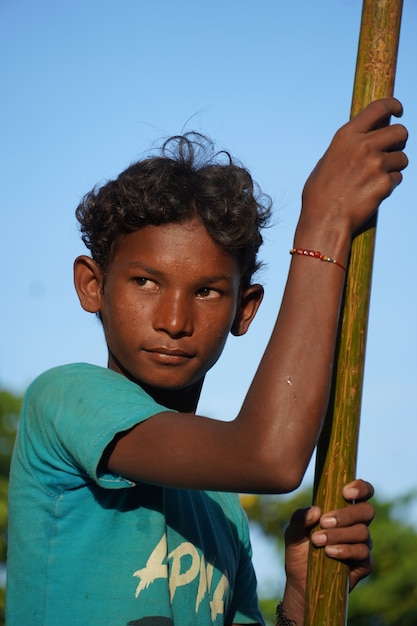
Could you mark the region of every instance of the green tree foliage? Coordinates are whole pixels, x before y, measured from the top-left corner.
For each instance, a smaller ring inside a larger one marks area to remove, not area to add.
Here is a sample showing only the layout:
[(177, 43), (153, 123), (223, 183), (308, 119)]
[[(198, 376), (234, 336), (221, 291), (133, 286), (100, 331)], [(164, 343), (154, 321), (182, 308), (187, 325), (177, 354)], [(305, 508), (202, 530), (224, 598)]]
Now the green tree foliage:
[(374, 502), (376, 517), (371, 528), (373, 540), (373, 556), (375, 564), (374, 571), (368, 581), (364, 581), (356, 592), (352, 594), (350, 601), (349, 622), (352, 626), (412, 626), (417, 624), (417, 588), (416, 584), (417, 538), (416, 528), (410, 522), (410, 508), (416, 501), (416, 492), (390, 502)]
[(0, 476), (8, 479), (9, 471), (10, 461), (13, 448), (22, 401), (22, 399), (7, 391), (0, 391)]
[[(417, 622), (417, 586), (415, 582), (417, 557), (417, 529), (411, 522), (411, 509), (417, 502), (417, 491), (388, 502), (383, 502), (374, 497), (372, 502), (376, 512), (375, 519), (371, 526), (373, 549), (374, 571), (367, 579), (361, 582), (350, 596), (349, 603), (348, 626), (415, 626)], [(311, 488), (297, 492), (293, 497), (250, 496), (241, 499), (251, 521), (259, 524), (267, 536), (276, 538), (279, 556), (283, 559), (284, 550), (283, 539), (284, 530), (293, 511), (298, 508), (308, 506), (311, 500)], [(261, 599), (261, 606), (268, 624), (275, 624), (274, 615), (276, 599)]]
[(5, 593), (3, 577), (5, 575), (6, 567), (7, 515), (7, 503), (8, 481), (10, 463), (19, 417), (22, 399), (13, 395), (7, 391), (0, 391), (0, 571), (2, 575), (0, 582), (0, 626), (3, 626), (5, 622)]

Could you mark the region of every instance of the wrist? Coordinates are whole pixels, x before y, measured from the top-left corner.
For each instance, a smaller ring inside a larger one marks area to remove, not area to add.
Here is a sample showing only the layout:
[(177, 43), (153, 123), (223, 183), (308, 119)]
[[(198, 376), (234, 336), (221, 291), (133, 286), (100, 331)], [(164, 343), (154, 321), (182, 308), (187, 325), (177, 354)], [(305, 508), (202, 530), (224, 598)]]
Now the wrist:
[(277, 605), (276, 610), (276, 626), (296, 626), (296, 622), (293, 620), (288, 618), (288, 617), (284, 609), (284, 607), (283, 602), (281, 602)]
[(333, 259), (321, 253), (322, 252), (303, 248), (293, 248), (289, 250), (291, 255), (297, 254), (297, 255), (310, 257), (339, 266), (342, 270), (346, 271), (346, 267), (340, 263), (337, 259)]
[[(282, 602), (277, 605), (277, 626), (286, 626), (285, 618), (289, 624), (296, 626), (302, 626), (304, 621), (304, 606), (305, 600), (304, 596), (305, 594), (304, 589), (296, 588), (287, 583)], [(280, 615), (281, 623), (278, 619)]]
[(348, 228), (339, 224), (336, 229), (334, 221), (329, 223), (325, 220), (319, 223), (301, 215), (295, 231), (293, 248), (303, 248), (318, 251), (323, 255), (335, 259), (341, 264), (346, 267), (351, 247), (352, 236)]

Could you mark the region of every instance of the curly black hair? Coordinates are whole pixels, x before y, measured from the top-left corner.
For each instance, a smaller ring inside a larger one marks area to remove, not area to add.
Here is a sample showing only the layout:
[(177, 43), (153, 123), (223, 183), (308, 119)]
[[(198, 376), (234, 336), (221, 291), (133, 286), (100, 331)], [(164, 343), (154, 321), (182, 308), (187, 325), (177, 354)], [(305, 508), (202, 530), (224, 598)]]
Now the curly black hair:
[(269, 221), (272, 203), (270, 197), (262, 193), (259, 187), (245, 168), (233, 160), (229, 153), (224, 151), (215, 152), (214, 145), (209, 139), (198, 133), (192, 132), (182, 136), (173, 136), (163, 143), (159, 156), (150, 157), (132, 164), (116, 178), (86, 194), (76, 210), (76, 217), (79, 223), (83, 241), (91, 253), (92, 257), (105, 273), (111, 260), (115, 243), (120, 235), (136, 231), (148, 225), (159, 225), (183, 222), (197, 215), (214, 241), (240, 261), (242, 288), (249, 286), (253, 273), (261, 267), (256, 255), (263, 240), (260, 231)]

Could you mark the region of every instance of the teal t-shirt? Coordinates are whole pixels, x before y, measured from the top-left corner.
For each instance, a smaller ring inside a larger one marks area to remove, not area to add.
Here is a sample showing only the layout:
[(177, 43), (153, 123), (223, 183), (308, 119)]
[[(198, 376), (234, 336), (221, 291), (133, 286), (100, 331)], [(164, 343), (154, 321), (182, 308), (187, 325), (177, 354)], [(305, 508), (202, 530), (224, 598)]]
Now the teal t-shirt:
[(100, 472), (99, 463), (105, 449), (116, 435), (166, 409), (157, 404), (140, 387), (113, 371), (86, 364), (73, 364), (49, 370), (34, 381), (26, 393), (11, 467), (9, 501), (9, 541), (7, 587), (7, 626), (171, 626), (241, 624), (263, 624), (256, 596), (256, 580), (251, 561), (251, 551), (247, 521), (236, 494), (172, 489), (131, 482), (120, 476)]

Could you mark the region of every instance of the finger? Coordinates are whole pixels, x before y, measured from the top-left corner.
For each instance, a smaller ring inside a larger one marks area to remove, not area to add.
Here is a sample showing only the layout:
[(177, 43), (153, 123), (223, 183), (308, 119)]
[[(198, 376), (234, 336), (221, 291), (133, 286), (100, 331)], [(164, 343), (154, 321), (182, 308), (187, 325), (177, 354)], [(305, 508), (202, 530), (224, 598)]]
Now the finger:
[(372, 484), (362, 479), (355, 479), (345, 485), (342, 492), (345, 500), (349, 502), (355, 501), (356, 502), (366, 501), (370, 499), (374, 494), (374, 488)]
[(324, 551), (328, 557), (349, 563), (357, 562), (357, 563), (369, 561), (371, 553), (369, 546), (365, 543), (357, 543), (355, 544), (337, 544), (329, 546), (325, 546)]
[(296, 510), (291, 517), (290, 522), (285, 531), (285, 537), (286, 543), (297, 543), (305, 539), (309, 533), (309, 529), (319, 521), (321, 513), (321, 511), (317, 506), (312, 506)]
[(371, 539), (368, 526), (366, 523), (359, 523), (349, 527), (321, 530), (312, 534), (311, 540), (316, 547), (333, 546), (342, 544), (346, 545), (365, 544), (370, 547), (371, 543)]
[(391, 126), (384, 126), (383, 128), (379, 128), (370, 132), (366, 135), (369, 141), (369, 146), (385, 152), (402, 151), (406, 147), (408, 136), (408, 130), (401, 124), (394, 124)]
[(358, 524), (364, 524), (369, 525), (372, 521), (374, 519), (375, 513), (374, 507), (368, 502), (358, 502), (357, 504), (348, 506), (344, 508), (328, 512), (322, 515), (320, 519), (320, 524), (322, 529), (341, 528), (348, 528)]
[(385, 151), (401, 151), (405, 148), (408, 138), (408, 132), (405, 126), (398, 124), (388, 125), (377, 130), (372, 131), (367, 135), (370, 141), (373, 142), (373, 146), (377, 149)]
[(389, 123), (390, 116), (401, 117), (403, 113), (403, 108), (401, 102), (395, 98), (386, 98), (372, 102), (356, 115), (354, 119), (350, 122), (351, 128), (358, 132), (368, 132), (381, 126)]
[(289, 526), (297, 530), (303, 530), (307, 529), (313, 525), (318, 522), (321, 512), (318, 506), (311, 506), (296, 510), (292, 515)]
[(391, 172), (404, 170), (408, 165), (408, 159), (404, 152), (400, 151), (396, 151), (392, 152), (388, 152), (384, 153), (384, 162), (386, 171)]
[(390, 174), (390, 188), (388, 193), (385, 197), (385, 198), (389, 197), (389, 196), (396, 187), (402, 183), (403, 177), (401, 173), (399, 172), (393, 172), (391, 173)]
[(381, 173), (377, 181), (375, 181), (375, 190), (379, 195), (378, 202), (381, 203), (385, 199), (389, 197), (394, 190), (403, 180), (403, 175), (395, 167), (392, 171), (388, 170), (389, 165), (387, 163), (387, 169), (385, 172)]
[(350, 591), (354, 588), (359, 581), (367, 576), (372, 572), (373, 568), (373, 561), (371, 556), (367, 559), (366, 559), (356, 566), (350, 569), (349, 583), (349, 587)]

